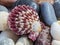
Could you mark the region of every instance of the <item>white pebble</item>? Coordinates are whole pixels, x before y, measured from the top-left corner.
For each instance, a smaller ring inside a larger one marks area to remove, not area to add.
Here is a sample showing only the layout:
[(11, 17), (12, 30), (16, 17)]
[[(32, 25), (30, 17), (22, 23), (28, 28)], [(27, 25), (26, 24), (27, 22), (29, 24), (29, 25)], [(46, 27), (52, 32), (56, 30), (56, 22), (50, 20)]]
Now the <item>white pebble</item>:
[(0, 37), (0, 45), (14, 45), (14, 41), (12, 39), (5, 37)]
[(8, 26), (7, 22), (9, 13), (7, 12), (1, 11), (0, 14), (0, 31), (8, 30)]
[(58, 40), (60, 40), (60, 22), (54, 22), (51, 26), (51, 34), (53, 38), (53, 39)]
[(17, 41), (16, 45), (33, 45), (33, 43), (26, 37), (22, 37)]
[(52, 41), (52, 45), (60, 45), (60, 41), (54, 40)]

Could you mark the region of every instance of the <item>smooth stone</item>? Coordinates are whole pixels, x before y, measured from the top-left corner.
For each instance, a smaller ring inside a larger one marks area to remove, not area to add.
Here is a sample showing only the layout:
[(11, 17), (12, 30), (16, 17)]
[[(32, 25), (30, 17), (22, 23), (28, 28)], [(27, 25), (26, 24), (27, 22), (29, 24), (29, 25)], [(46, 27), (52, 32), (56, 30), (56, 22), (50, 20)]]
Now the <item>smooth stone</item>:
[(13, 40), (15, 43), (18, 39), (20, 37), (11, 31), (9, 30), (7, 31), (5, 31), (1, 32), (0, 36), (8, 37), (9, 38), (13, 39)]
[(60, 45), (60, 41), (56, 40), (53, 40), (52, 43), (52, 45)]
[(60, 0), (55, 0), (55, 2), (59, 2)]
[(0, 6), (0, 11), (4, 11), (8, 12), (8, 10), (5, 6), (1, 5)]
[(14, 41), (12, 39), (5, 37), (0, 37), (0, 45), (15, 45)]
[(57, 18), (56, 18), (53, 6), (49, 3), (47, 2), (43, 2), (45, 3), (41, 3), (41, 10), (42, 16), (44, 20), (44, 21), (47, 25), (51, 26), (52, 23), (57, 21)]
[(51, 31), (50, 29), (51, 36), (54, 38), (52, 39), (59, 40), (60, 42), (60, 21), (56, 21), (58, 22), (54, 22), (51, 26)]
[(60, 0), (58, 3), (58, 1), (53, 4), (53, 5), (55, 12), (56, 15), (59, 20), (60, 16)]
[(13, 8), (18, 5), (28, 5), (32, 7), (38, 12), (39, 12), (39, 5), (32, 0), (18, 0), (13, 4)]
[(9, 30), (9, 28), (7, 22), (9, 14), (8, 12), (4, 11), (0, 11), (0, 31), (4, 31)]
[(33, 45), (32, 41), (30, 40), (26, 37), (23, 37), (19, 38), (19, 39), (16, 43), (16, 45)]

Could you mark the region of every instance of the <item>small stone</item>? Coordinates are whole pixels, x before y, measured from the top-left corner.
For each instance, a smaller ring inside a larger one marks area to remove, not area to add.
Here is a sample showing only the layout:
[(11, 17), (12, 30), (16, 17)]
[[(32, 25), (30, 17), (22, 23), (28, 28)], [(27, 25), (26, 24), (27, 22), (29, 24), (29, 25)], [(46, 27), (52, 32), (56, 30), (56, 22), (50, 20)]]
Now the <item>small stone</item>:
[(39, 11), (39, 5), (35, 2), (32, 0), (17, 0), (14, 4), (13, 9), (15, 6), (22, 5), (28, 5), (35, 9), (38, 13)]
[(0, 45), (15, 45), (14, 41), (12, 39), (5, 37), (0, 37)]
[(58, 0), (56, 0), (54, 4), (53, 5), (55, 12), (57, 19), (60, 19), (60, 1)]
[(54, 10), (53, 6), (49, 3), (47, 2), (43, 2), (45, 3), (41, 3), (41, 8), (42, 16), (44, 20), (44, 21), (47, 25), (51, 26), (52, 23), (57, 21), (57, 20)]
[(56, 40), (53, 40), (52, 43), (52, 45), (60, 45), (60, 41)]
[(8, 26), (7, 22), (9, 14), (8, 12), (2, 11), (0, 13), (0, 31), (4, 31), (9, 29)]
[(4, 11), (8, 12), (8, 10), (5, 6), (1, 5), (0, 6), (0, 11)]
[(51, 26), (51, 28), (50, 32), (53, 38), (53, 39), (58, 40), (60, 41), (60, 21), (56, 21), (58, 22), (54, 22)]
[(21, 37), (16, 43), (16, 45), (33, 45), (32, 41), (30, 40), (26, 37)]
[(14, 33), (11, 31), (5, 31), (1, 32), (0, 36), (2, 36), (13, 39), (14, 43), (15, 42), (18, 40), (19, 36), (18, 36)]

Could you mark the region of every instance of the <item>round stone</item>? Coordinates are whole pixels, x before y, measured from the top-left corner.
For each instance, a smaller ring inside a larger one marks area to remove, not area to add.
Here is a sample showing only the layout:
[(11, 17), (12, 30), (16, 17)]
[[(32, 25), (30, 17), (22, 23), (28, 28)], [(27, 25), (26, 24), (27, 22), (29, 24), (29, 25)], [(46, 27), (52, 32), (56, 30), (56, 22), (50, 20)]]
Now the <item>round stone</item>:
[(55, 12), (57, 19), (60, 19), (60, 1), (58, 0), (56, 1), (55, 2), (53, 5)]
[(35, 9), (38, 13), (39, 11), (39, 5), (32, 0), (17, 0), (13, 5), (13, 9), (15, 6), (22, 5), (28, 5)]
[(15, 45), (13, 40), (9, 38), (5, 37), (0, 37), (0, 45)]
[(54, 22), (51, 26), (51, 30), (50, 31), (53, 38), (53, 39), (58, 40), (60, 41), (60, 21), (56, 21), (58, 22)]
[(8, 12), (8, 10), (5, 6), (1, 5), (0, 6), (0, 11), (4, 11)]
[(43, 2), (45, 3), (41, 3), (41, 8), (42, 18), (43, 18), (45, 23), (50, 26), (51, 26), (52, 23), (57, 21), (57, 20), (54, 10), (53, 6), (49, 3), (47, 2)]
[(32, 41), (30, 40), (26, 37), (22, 37), (17, 41), (16, 45), (33, 45)]
[(52, 43), (52, 45), (60, 45), (60, 41), (56, 40), (53, 40)]
[(4, 31), (9, 29), (8, 26), (7, 22), (9, 13), (4, 11), (1, 11), (0, 14), (0, 31)]

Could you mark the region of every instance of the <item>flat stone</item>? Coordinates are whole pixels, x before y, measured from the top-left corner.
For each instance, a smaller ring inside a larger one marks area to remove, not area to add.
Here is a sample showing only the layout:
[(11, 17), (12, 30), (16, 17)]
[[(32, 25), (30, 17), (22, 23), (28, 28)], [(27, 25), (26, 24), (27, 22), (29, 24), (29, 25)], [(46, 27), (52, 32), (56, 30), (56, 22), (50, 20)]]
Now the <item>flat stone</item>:
[(58, 3), (58, 1), (53, 4), (53, 5), (55, 12), (56, 15), (59, 20), (60, 16), (60, 0)]
[(44, 20), (45, 23), (50, 26), (53, 22), (57, 21), (57, 18), (56, 18), (53, 6), (49, 3), (47, 2), (45, 2), (41, 4), (41, 10), (42, 16)]
[(13, 8), (18, 5), (28, 5), (32, 7), (38, 12), (39, 12), (39, 5), (32, 0), (20, 0), (16, 1), (13, 5)]

